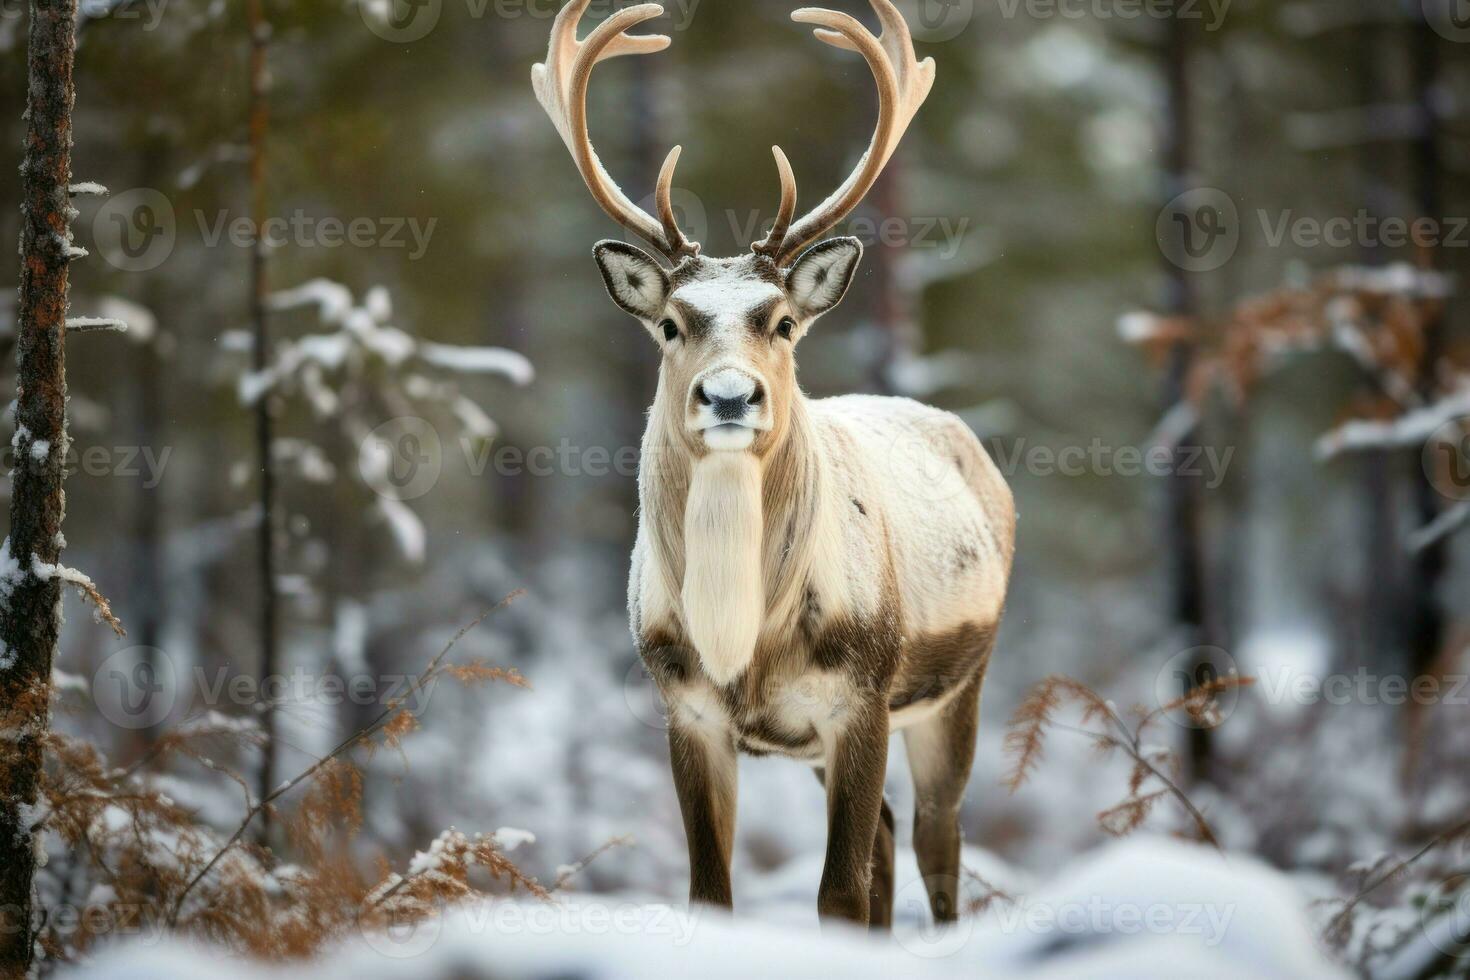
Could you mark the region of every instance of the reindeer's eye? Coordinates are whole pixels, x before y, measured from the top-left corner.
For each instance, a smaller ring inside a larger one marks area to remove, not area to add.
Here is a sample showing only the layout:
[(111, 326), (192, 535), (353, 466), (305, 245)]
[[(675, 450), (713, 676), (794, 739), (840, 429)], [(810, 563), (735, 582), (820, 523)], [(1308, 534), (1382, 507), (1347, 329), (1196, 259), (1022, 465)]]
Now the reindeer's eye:
[(796, 326), (794, 319), (790, 317), (784, 317), (777, 326), (776, 332), (781, 338), (789, 340), (791, 338)]
[(672, 319), (666, 319), (661, 323), (661, 328), (665, 337), (668, 342), (672, 342), (678, 338), (679, 334), (677, 326)]

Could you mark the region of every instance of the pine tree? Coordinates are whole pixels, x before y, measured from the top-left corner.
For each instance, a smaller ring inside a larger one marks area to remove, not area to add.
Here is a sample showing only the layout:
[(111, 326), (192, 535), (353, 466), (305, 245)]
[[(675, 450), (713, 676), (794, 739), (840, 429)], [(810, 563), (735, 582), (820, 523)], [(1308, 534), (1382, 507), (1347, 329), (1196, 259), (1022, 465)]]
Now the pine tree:
[(32, 903), (37, 850), (33, 834), (43, 753), (41, 737), (49, 723), (49, 683), (60, 627), (62, 524), (64, 514), (63, 463), (67, 440), (65, 350), (69, 263), (82, 252), (71, 244), (70, 188), (76, 0), (30, 0), (27, 131), (22, 177), (22, 264), (17, 330), (18, 390), (10, 535), (0, 556), (0, 686), (5, 752), (0, 758), (0, 977), (24, 977), (33, 952)]

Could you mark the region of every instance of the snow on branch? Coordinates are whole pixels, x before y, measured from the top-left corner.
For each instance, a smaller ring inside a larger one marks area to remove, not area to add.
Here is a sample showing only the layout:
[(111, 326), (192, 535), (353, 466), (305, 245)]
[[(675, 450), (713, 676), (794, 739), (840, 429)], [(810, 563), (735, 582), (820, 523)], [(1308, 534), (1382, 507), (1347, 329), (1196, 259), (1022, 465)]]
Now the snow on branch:
[(1437, 402), (1408, 412), (1398, 418), (1381, 421), (1358, 420), (1350, 421), (1323, 435), (1317, 442), (1316, 452), (1318, 459), (1327, 460), (1346, 452), (1407, 448), (1421, 446), (1444, 424), (1461, 416), (1470, 415), (1470, 388), (1446, 397)]
[(403, 557), (412, 564), (422, 564), (426, 558), (427, 546), (427, 533), (423, 522), (415, 512), (401, 501), (387, 497), (379, 497), (375, 503)]
[(435, 366), (467, 373), (485, 373), (503, 376), (520, 386), (530, 385), (534, 379), (534, 370), (529, 361), (523, 355), (503, 348), (487, 347), (462, 347), (429, 342), (420, 342), (417, 353), (427, 363)]
[[(265, 397), (299, 396), (318, 421), (338, 428), (337, 438), (321, 442), (357, 447), (355, 465), (328, 456), (304, 440), (275, 440), (273, 457), (293, 467), (302, 480), (316, 484), (329, 483), (340, 475), (354, 475), (372, 495), (366, 506), (407, 562), (420, 565), (426, 560), (428, 535), (422, 518), (401, 499), (390, 478), (391, 454), (376, 432), (390, 420), (413, 418), (437, 433), (440, 419), (457, 428), (462, 440), (483, 446), (498, 437), (499, 428), (479, 403), (462, 391), (460, 377), (487, 375), (506, 379), (518, 386), (530, 385), (536, 375), (530, 361), (517, 352), (497, 347), (456, 345), (424, 340), (395, 324), (393, 303), (387, 289), (374, 286), (359, 298), (342, 283), (319, 278), (271, 295), (268, 305), (276, 311), (306, 310), (315, 312), (321, 331), (276, 344), (262, 369), (242, 371), (236, 383), (239, 400), (249, 407)], [(226, 335), (224, 345), (233, 353), (252, 353), (254, 338), (237, 330)]]
[(91, 602), (94, 607), (94, 617), (97, 622), (105, 622), (120, 637), (126, 637), (126, 630), (111, 610), (110, 602), (100, 592), (89, 576), (79, 570), (59, 564), (46, 563), (37, 556), (32, 555), (32, 573), (43, 582), (54, 578), (77, 589), (80, 595)]
[(1461, 528), (1470, 524), (1470, 502), (1462, 502), (1446, 510), (1433, 521), (1409, 536), (1407, 546), (1410, 552), (1417, 554), (1454, 534)]
[(129, 326), (124, 320), (107, 317), (84, 317), (69, 318), (65, 321), (68, 332), (82, 333), (111, 331), (116, 332), (127, 332)]
[(323, 326), (337, 328), (331, 332), (315, 334), (281, 345), (267, 369), (242, 375), (239, 386), (240, 400), (247, 406), (313, 366), (330, 371), (342, 370), (355, 358), (379, 361), (391, 367), (402, 367), (413, 358), (430, 367), (468, 374), (489, 374), (503, 377), (521, 387), (534, 381), (534, 370), (529, 360), (517, 352), (495, 347), (459, 346), (420, 340), (391, 323), (393, 312), (390, 296), (381, 286), (369, 290), (360, 305), (346, 285), (319, 278), (271, 296), (270, 308), (280, 311), (314, 307)]
[[(0, 607), (8, 603), (16, 588), (22, 584), (29, 575), (42, 582), (48, 582), (54, 579), (73, 587), (86, 599), (93, 603), (97, 621), (107, 623), (119, 637), (126, 636), (126, 631), (111, 610), (110, 603), (100, 592), (93, 581), (84, 572), (56, 563), (48, 563), (32, 553), (28, 569), (11, 552), (11, 540), (7, 537), (0, 546)], [(36, 446), (44, 444), (38, 441), (32, 445), (32, 455)], [(16, 440), (21, 438), (23, 432), (17, 431)]]
[(1184, 385), (1185, 398), (1198, 407), (1212, 390), (1223, 390), (1238, 407), (1266, 377), (1299, 354), (1334, 351), (1352, 358), (1381, 394), (1404, 408), (1418, 408), (1422, 400), (1416, 386), (1430, 326), (1439, 321), (1454, 287), (1451, 277), (1404, 262), (1382, 267), (1346, 266), (1323, 273), (1308, 283), (1291, 285), (1244, 300), (1220, 318), (1169, 317), (1146, 312), (1126, 313), (1116, 327), (1123, 341), (1139, 346), (1159, 365), (1180, 342), (1192, 342), (1198, 348)]

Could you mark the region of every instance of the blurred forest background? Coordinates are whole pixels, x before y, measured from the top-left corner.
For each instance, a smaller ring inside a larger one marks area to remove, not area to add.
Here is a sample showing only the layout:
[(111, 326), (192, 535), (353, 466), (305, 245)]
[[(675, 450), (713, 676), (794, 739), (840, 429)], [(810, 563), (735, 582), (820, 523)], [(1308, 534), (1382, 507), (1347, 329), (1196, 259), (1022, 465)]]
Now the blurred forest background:
[[(869, 248), (852, 295), (800, 348), (801, 383), (813, 396), (869, 390), (910, 395), (962, 414), (1012, 480), (1021, 517), (1013, 591), (984, 703), (982, 739), (964, 818), (967, 838), (1022, 875), (1043, 875), (1106, 837), (1092, 815), (1117, 801), (1129, 769), (1062, 735), (1028, 787), (1004, 792), (1003, 723), (1034, 682), (1065, 672), (1126, 705), (1175, 695), (1179, 676), (1254, 675), (1217, 730), (1171, 725), (1160, 731), (1223, 844), (1292, 871), (1321, 899), (1352, 893), (1377, 854), (1407, 853), (1464, 818), (1470, 796), (1465, 597), (1470, 594), (1464, 418), (1470, 414), (1464, 285), (1470, 272), (1470, 33), (1436, 0), (1240, 0), (1181, 5), (924, 0), (902, 6), (939, 81), (884, 180), (854, 222)], [(445, 827), (530, 830), (516, 861), (543, 881), (613, 838), (632, 837), (581, 872), (579, 888), (682, 897), (687, 865), (657, 703), (626, 631), (625, 580), (637, 504), (631, 457), (654, 389), (658, 351), (606, 298), (589, 250), (618, 231), (595, 207), (530, 89), (530, 65), (543, 59), (556, 1), (263, 0), (253, 46), (250, 4), (236, 0), (86, 0), (78, 31), (75, 177), (111, 190), (78, 200), (72, 312), (127, 320), (129, 331), (81, 334), (68, 346), (75, 466), (68, 482), (67, 561), (90, 574), (130, 633), (119, 640), (71, 596), (58, 670), (105, 700), (106, 664), (171, 672), (170, 693), (144, 722), (122, 724), (79, 692), (62, 693), (56, 724), (93, 740), (123, 766), (144, 761), (163, 734), (211, 709), (277, 730), (268, 788), (295, 774), (376, 712), (299, 684), (272, 696), (209, 694), (216, 678), (256, 678), (263, 668), (260, 407), (270, 415), (275, 672), (304, 679), (414, 676), (464, 623), (516, 588), (527, 594), (460, 642), (460, 652), (521, 671), (533, 689), (436, 687), (420, 731), (364, 761), (362, 848), (401, 863)], [(808, 197), (837, 185), (872, 132), (873, 86), (861, 60), (816, 43), (773, 1), (675, 0), (650, 29), (673, 35), (670, 51), (600, 67), (589, 111), (598, 152), (635, 199), (652, 194), (658, 163), (675, 142), (685, 146), (676, 201), (707, 254), (743, 252), (778, 202), (769, 145), (784, 146)], [(823, 848), (821, 790), (797, 763), (745, 760), (736, 866), (749, 888)], [(0, 166), (15, 174), (22, 148), (26, 17), (11, 3), (0, 12)], [(157, 766), (172, 798), (227, 834), (240, 814), (238, 789), (209, 769), (178, 760)], [(265, 259), (265, 357), (254, 363), (255, 249), (231, 225), (261, 213), (288, 221)], [(1404, 940), (1403, 921), (1369, 920), (1343, 955), (1361, 964)], [(1287, 682), (1363, 673), (1345, 698), (1303, 697)], [(1393, 698), (1382, 679), (1441, 679), (1435, 698)], [(262, 166), (252, 181), (252, 50), (266, 69), (254, 119)], [(1463, 882), (1464, 858), (1447, 852), (1423, 885)], [(900, 752), (890, 766), (902, 839), (909, 805)], [(220, 748), (243, 773), (259, 772), (260, 751)], [(68, 867), (65, 842), (52, 841), (51, 888)], [(1162, 475), (1138, 463), (1154, 447), (1171, 461)], [(13, 207), (0, 209), (0, 239), (20, 231)], [(1367, 903), (1392, 911), (1398, 883)], [(830, 4), (870, 19), (865, 3)]]

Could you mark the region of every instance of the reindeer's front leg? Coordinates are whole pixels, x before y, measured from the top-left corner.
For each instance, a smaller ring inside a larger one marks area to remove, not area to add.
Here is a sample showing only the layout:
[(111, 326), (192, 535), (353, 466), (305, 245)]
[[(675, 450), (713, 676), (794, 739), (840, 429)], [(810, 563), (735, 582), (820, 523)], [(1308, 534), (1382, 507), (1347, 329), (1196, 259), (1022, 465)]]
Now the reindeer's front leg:
[(690, 901), (732, 908), (730, 866), (736, 806), (737, 766), (733, 739), (728, 731), (681, 722), (676, 711), (669, 728), (670, 751), (673, 774), (686, 832), (691, 872)]
[(872, 861), (883, 799), (889, 729), (887, 702), (876, 699), (862, 703), (828, 745), (825, 777), (828, 805), (828, 844), (818, 899), (818, 914), (824, 919), (844, 919), (866, 925), (869, 920)]

